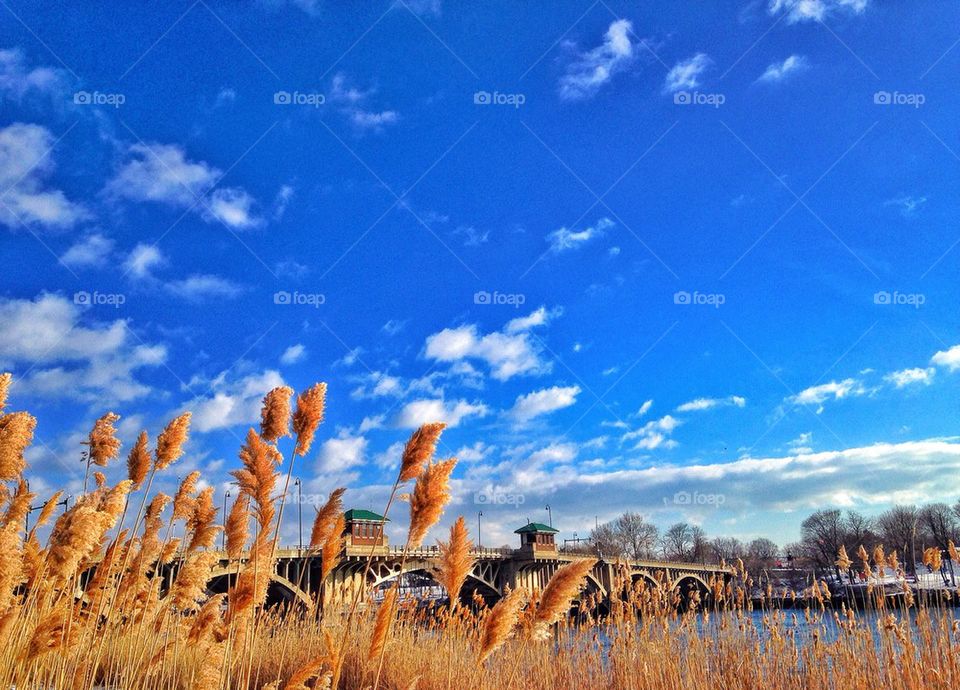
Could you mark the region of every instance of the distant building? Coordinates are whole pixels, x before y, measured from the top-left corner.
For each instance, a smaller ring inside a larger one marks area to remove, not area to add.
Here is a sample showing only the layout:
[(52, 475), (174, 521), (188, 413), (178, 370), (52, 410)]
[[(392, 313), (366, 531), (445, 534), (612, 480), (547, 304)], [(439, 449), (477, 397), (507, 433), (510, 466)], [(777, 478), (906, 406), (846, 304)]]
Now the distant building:
[(555, 535), (560, 531), (547, 525), (540, 523), (529, 523), (514, 532), (520, 535), (520, 545), (521, 551), (525, 551), (535, 555), (538, 553), (556, 553), (557, 549), (555, 541)]
[(387, 546), (387, 539), (384, 533), (384, 525), (388, 518), (371, 511), (359, 509), (350, 509), (344, 513), (345, 525), (344, 535), (347, 546)]

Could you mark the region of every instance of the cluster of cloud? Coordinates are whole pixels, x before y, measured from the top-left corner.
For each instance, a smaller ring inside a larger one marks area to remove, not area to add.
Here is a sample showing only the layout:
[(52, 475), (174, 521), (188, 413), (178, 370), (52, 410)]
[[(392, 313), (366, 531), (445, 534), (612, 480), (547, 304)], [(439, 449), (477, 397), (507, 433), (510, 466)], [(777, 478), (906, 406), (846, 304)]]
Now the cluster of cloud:
[(805, 57), (796, 54), (792, 54), (781, 62), (775, 62), (769, 65), (764, 72), (756, 81), (763, 83), (778, 83), (786, 81), (790, 76), (803, 71), (810, 67)]
[(561, 77), (559, 85), (559, 96), (565, 100), (583, 100), (594, 95), (618, 73), (630, 65), (635, 56), (635, 45), (631, 40), (632, 24), (629, 20), (619, 19), (609, 25), (602, 44), (588, 51), (581, 53), (567, 66), (565, 74)]
[(549, 251), (555, 254), (561, 253), (582, 247), (590, 241), (602, 236), (605, 232), (616, 224), (607, 217), (602, 217), (593, 225), (581, 230), (575, 230), (563, 227), (549, 233), (546, 238), (549, 245)]
[(732, 395), (724, 398), (698, 398), (682, 404), (677, 407), (678, 412), (704, 411), (719, 407), (732, 406), (742, 408), (746, 406), (746, 400), (743, 396)]
[(548, 373), (552, 364), (541, 357), (541, 348), (532, 340), (530, 329), (547, 324), (556, 314), (542, 307), (526, 317), (521, 317), (511, 320), (502, 331), (481, 334), (474, 323), (445, 329), (426, 338), (424, 354), (427, 358), (440, 362), (453, 363), (468, 360), (481, 361), (489, 367), (492, 377), (499, 381), (505, 381), (515, 376)]
[(113, 402), (125, 402), (143, 398), (153, 390), (138, 378), (138, 370), (164, 365), (167, 357), (166, 347), (160, 344), (145, 343), (132, 333), (124, 320), (118, 319), (105, 323), (96, 323), (84, 318), (84, 308), (58, 295), (45, 293), (32, 300), (22, 299), (0, 299), (0, 368), (13, 368), (17, 365), (27, 372), (14, 381), (19, 393), (46, 398), (78, 400), (103, 405)]
[(677, 63), (668, 71), (665, 81), (664, 88), (665, 93), (673, 93), (683, 90), (695, 89), (700, 86), (700, 80), (704, 72), (712, 65), (712, 61), (707, 54), (701, 52)]
[(88, 212), (81, 204), (70, 201), (60, 189), (50, 186), (49, 181), (55, 170), (55, 162), (52, 154), (56, 139), (47, 128), (36, 124), (14, 123), (0, 130), (0, 211), (0, 223), (13, 229), (24, 224), (29, 227), (39, 226), (52, 229), (67, 229), (89, 216)]
[(821, 21), (835, 14), (843, 14), (858, 15), (864, 13), (870, 0), (770, 0), (768, 11), (772, 16), (784, 15), (789, 23), (795, 23), (809, 21)]
[(347, 75), (339, 73), (332, 78), (327, 101), (336, 104), (340, 110), (357, 129), (363, 131), (368, 130), (376, 132), (382, 131), (386, 126), (396, 124), (400, 119), (399, 113), (394, 110), (370, 110), (364, 104), (368, 102), (371, 96), (376, 93), (376, 89), (372, 88), (365, 91), (349, 85)]

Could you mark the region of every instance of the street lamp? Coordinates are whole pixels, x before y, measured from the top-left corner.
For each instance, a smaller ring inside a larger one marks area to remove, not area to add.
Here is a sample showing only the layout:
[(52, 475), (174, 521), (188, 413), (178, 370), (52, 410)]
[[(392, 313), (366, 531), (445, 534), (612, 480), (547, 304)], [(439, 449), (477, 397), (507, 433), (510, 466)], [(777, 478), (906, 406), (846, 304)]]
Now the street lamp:
[(545, 509), (548, 513), (549, 526), (552, 528), (552, 512), (551, 507), (548, 503), (545, 507)]
[(478, 511), (477, 518), (478, 516), (478, 543), (477, 541), (478, 548), (482, 548), (481, 529), (481, 518), (483, 515), (483, 511)]
[(297, 487), (298, 503), (298, 551), (302, 551), (303, 547), (302, 520), (302, 483), (300, 478), (296, 478), (295, 485)]
[(227, 519), (227, 511), (226, 507), (227, 503), (227, 499), (232, 495), (228, 490), (224, 492), (223, 503), (223, 514), (222, 512), (223, 529), (221, 533), (221, 551), (225, 550), (226, 525)]

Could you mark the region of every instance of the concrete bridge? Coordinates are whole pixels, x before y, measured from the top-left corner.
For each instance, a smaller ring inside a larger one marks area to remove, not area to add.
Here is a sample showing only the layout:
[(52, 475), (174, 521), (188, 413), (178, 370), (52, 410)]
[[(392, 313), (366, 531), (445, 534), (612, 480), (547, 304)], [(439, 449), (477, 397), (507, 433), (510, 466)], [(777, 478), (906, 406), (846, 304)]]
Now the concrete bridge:
[[(439, 549), (423, 548), (407, 552), (405, 559), (402, 548), (383, 545), (348, 545), (324, 586), (320, 588), (321, 555), (315, 551), (287, 548), (278, 549), (275, 571), (269, 589), (269, 601), (273, 603), (298, 603), (310, 609), (322, 598), (323, 603), (351, 600), (358, 590), (362, 598), (378, 587), (393, 582), (403, 574), (417, 573), (429, 576), (439, 563)], [(542, 590), (555, 572), (564, 565), (575, 560), (597, 559), (597, 556), (561, 552), (553, 548), (530, 549), (524, 545), (517, 549), (476, 549), (472, 552), (476, 561), (461, 592), (461, 599), (468, 601), (478, 595), (491, 605), (508, 590), (522, 587), (531, 591)], [(728, 581), (733, 575), (732, 569), (711, 565), (644, 560), (625, 561), (601, 557), (588, 575), (585, 595), (597, 594), (605, 601), (616, 583), (619, 568), (628, 568), (631, 580), (643, 579), (652, 584), (679, 589), (684, 593), (697, 588), (705, 600), (709, 595), (709, 581), (716, 576)], [(237, 575), (238, 563), (227, 559), (224, 552), (207, 585), (211, 592), (225, 592)], [(368, 557), (371, 564), (364, 583)]]

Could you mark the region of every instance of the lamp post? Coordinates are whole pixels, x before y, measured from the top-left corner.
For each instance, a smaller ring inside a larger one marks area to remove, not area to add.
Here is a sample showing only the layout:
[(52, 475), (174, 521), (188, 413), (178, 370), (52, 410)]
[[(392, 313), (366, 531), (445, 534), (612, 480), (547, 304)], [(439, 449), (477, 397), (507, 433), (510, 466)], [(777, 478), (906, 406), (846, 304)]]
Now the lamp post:
[(545, 507), (545, 509), (548, 513), (549, 526), (552, 528), (552, 512), (551, 507), (548, 503)]
[(300, 478), (296, 478), (295, 483), (297, 488), (298, 504), (298, 552), (302, 552), (303, 547), (302, 520), (302, 483)]
[(477, 541), (478, 548), (482, 548), (481, 529), (481, 518), (483, 515), (483, 511), (478, 511), (477, 518), (478, 516), (478, 543)]
[(227, 499), (232, 495), (228, 490), (224, 492), (223, 501), (223, 514), (222, 512), (223, 529), (221, 533), (221, 550), (225, 550), (226, 527), (227, 517), (227, 509), (226, 511)]

